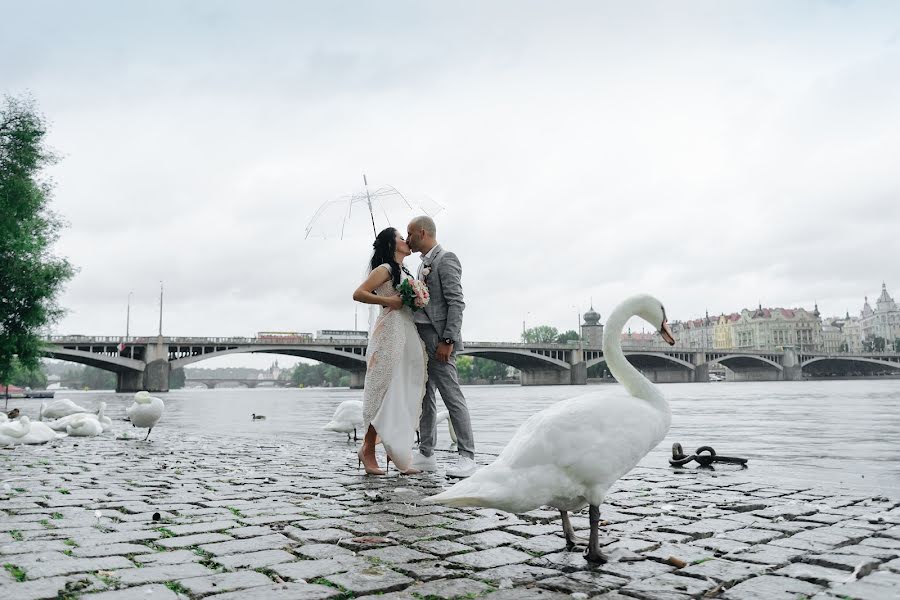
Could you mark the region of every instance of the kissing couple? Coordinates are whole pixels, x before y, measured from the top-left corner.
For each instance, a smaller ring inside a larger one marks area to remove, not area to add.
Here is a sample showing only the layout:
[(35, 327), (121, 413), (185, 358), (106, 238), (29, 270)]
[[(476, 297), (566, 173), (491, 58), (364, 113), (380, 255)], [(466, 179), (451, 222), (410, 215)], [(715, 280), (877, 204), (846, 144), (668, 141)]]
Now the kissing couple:
[[(475, 472), (474, 443), (469, 412), (460, 388), (456, 364), (456, 354), (463, 349), (461, 329), (465, 305), (461, 280), (462, 268), (457, 255), (444, 249), (437, 243), (435, 222), (429, 216), (419, 216), (408, 224), (406, 240), (400, 231), (391, 227), (382, 230), (374, 241), (369, 275), (353, 294), (355, 301), (382, 307), (369, 336), (363, 401), (364, 441), (357, 454), (368, 475), (385, 475), (376, 460), (375, 447), (380, 440), (386, 450), (388, 465), (392, 460), (400, 472), (406, 474), (437, 470), (434, 452), (436, 441), (436, 387), (449, 413), (449, 417), (457, 436), (458, 464), (445, 472), (450, 477), (464, 478)], [(405, 279), (417, 279), (428, 287), (429, 301), (419, 310), (405, 303), (399, 288)], [(416, 276), (412, 275), (402, 261), (414, 252), (420, 253), (422, 261)], [(412, 452), (417, 430), (421, 433), (418, 452)]]

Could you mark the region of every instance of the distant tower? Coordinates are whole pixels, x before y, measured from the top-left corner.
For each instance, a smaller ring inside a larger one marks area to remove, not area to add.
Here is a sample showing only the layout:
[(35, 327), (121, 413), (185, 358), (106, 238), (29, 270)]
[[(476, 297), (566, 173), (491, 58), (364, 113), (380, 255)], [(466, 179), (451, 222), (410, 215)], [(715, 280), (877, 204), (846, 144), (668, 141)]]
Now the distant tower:
[(582, 338), (587, 346), (592, 347), (602, 347), (603, 325), (600, 323), (601, 315), (595, 311), (592, 306), (583, 316), (584, 322), (582, 325)]

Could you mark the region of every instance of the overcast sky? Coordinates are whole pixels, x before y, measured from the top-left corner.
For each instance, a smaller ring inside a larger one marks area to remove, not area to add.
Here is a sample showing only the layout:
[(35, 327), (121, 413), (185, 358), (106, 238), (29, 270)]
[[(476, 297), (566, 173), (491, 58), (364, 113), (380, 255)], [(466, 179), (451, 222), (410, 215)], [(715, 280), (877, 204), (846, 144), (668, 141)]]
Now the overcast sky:
[[(160, 2), (0, 2), (0, 92), (32, 94), (52, 125), (48, 141), (64, 158), (50, 173), (57, 183), (54, 206), (70, 223), (57, 246), (80, 270), (60, 298), (69, 311), (54, 333), (123, 335), (128, 293), (132, 291), (131, 334), (150, 335), (157, 331), (159, 281), (165, 280), (165, 335), (244, 336), (263, 330), (353, 329), (353, 291), (361, 279), (372, 239), (304, 240), (304, 228), (321, 203), (360, 189), (364, 172), (371, 183), (429, 196), (447, 207), (438, 217), (439, 240), (462, 259), (466, 300), (464, 336), (471, 341), (516, 341), (525, 322), (572, 329), (591, 301), (604, 318), (625, 295), (647, 291), (662, 299), (672, 320), (763, 306), (818, 307), (826, 315), (859, 312), (864, 296), (877, 297), (883, 281), (900, 296), (900, 6), (895, 2), (521, 2)], [(272, 357), (253, 357), (226, 364), (268, 364)]]

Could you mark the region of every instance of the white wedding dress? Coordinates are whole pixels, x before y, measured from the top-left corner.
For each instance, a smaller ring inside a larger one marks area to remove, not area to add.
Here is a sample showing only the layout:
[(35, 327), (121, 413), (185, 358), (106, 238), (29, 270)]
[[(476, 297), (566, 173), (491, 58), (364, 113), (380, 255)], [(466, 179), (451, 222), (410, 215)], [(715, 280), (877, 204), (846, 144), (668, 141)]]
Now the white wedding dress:
[[(369, 337), (367, 356), (367, 369), (364, 386), (363, 405), (363, 431), (368, 431), (369, 424), (373, 426), (386, 451), (399, 470), (404, 471), (410, 467), (415, 433), (418, 428), (427, 375), (427, 354), (414, 322), (412, 310), (405, 306), (399, 310), (382, 308)], [(398, 295), (390, 279), (375, 290), (378, 296), (389, 296)], [(378, 267), (391, 272), (391, 265), (383, 264)]]

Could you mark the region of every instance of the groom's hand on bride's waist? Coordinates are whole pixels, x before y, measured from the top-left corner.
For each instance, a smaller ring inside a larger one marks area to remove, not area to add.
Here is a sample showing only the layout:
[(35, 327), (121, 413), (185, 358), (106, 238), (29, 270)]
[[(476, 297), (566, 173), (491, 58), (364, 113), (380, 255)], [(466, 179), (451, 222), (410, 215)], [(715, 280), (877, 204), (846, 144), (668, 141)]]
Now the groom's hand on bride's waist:
[(443, 362), (448, 362), (452, 353), (453, 348), (453, 344), (440, 341), (438, 344), (436, 351), (436, 357), (438, 361)]

